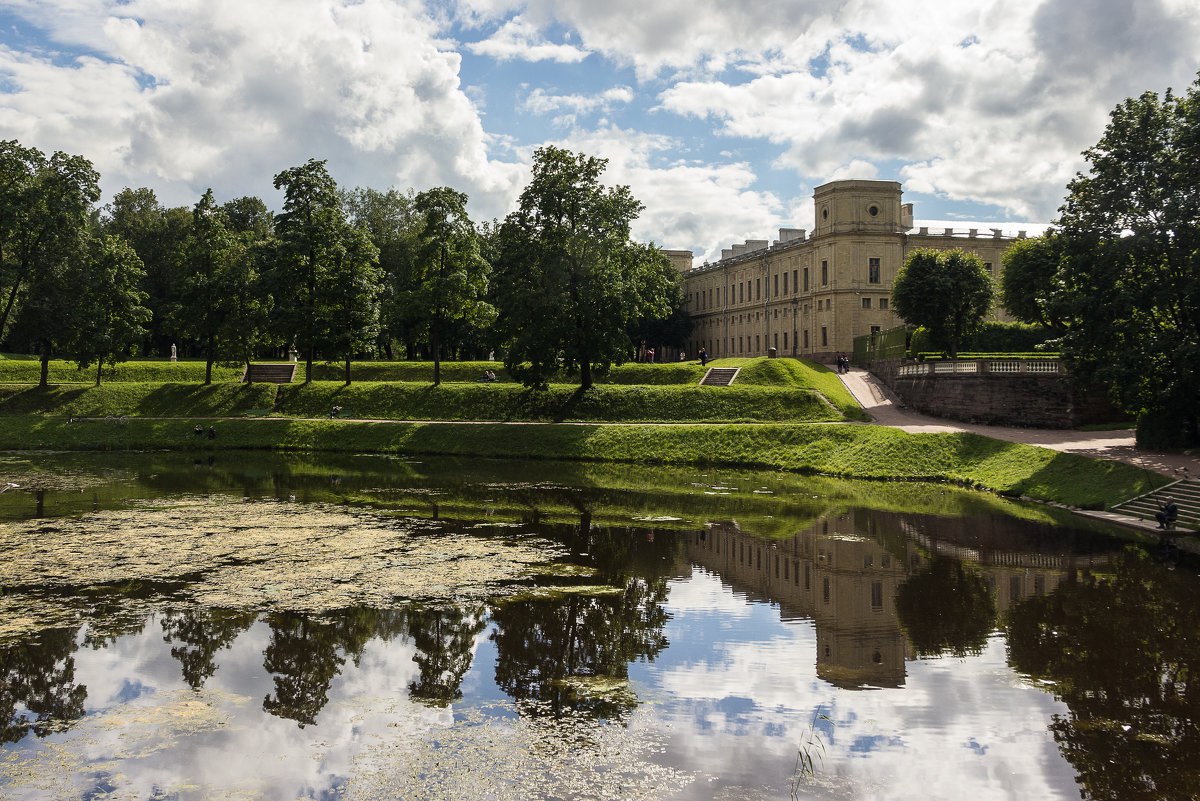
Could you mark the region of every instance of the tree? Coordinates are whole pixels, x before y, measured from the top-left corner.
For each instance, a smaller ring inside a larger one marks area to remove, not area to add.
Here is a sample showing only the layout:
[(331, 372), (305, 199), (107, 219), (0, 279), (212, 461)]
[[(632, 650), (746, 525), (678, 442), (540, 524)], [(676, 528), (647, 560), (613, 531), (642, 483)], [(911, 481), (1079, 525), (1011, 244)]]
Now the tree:
[(489, 264), (482, 258), (476, 230), (466, 211), (467, 195), (444, 186), (417, 194), (414, 205), (421, 222), (415, 250), (412, 288), (402, 293), (398, 300), (409, 309), (410, 316), (427, 321), (431, 351), (434, 362), (433, 384), (439, 386), (443, 339), (447, 325), (465, 320), (491, 320), (495, 310), (481, 298), (487, 293)]
[(915, 652), (921, 656), (934, 656), (948, 653), (959, 657), (981, 653), (994, 627), (996, 615), (992, 593), (983, 577), (969, 570), (957, 559), (934, 558), (924, 571), (908, 579), (898, 590), (896, 600), (897, 613)]
[(148, 296), (141, 288), (144, 272), (141, 261), (130, 245), (121, 239), (110, 235), (102, 235), (92, 240), (86, 260), (70, 282), (73, 289), (74, 305), (64, 323), (70, 327), (72, 334), (69, 347), (80, 370), (85, 369), (93, 363), (97, 365), (96, 386), (100, 386), (102, 370), (105, 364), (112, 366), (129, 358), (146, 333), (146, 326), (153, 316), (145, 304)]
[(49, 222), (42, 213), (44, 202), (40, 189), (40, 177), (48, 166), (44, 154), (34, 148), (25, 148), (15, 140), (0, 141), (0, 285), (3, 289), (3, 308), (0, 312), (0, 337), (6, 332), (11, 313), (29, 275), (41, 243), (50, 230), (42, 223)]
[(358, 188), (342, 194), (342, 205), (351, 224), (366, 229), (371, 240), (379, 252), (379, 266), (382, 272), (380, 302), (381, 329), (379, 346), (389, 359), (393, 357), (392, 340), (404, 342), (407, 359), (415, 359), (417, 338), (421, 330), (421, 323), (409, 316), (410, 309), (401, 301), (416, 285), (413, 276), (413, 260), (419, 223), (414, 208), (414, 196), (393, 189), (383, 192), (368, 188)]
[(183, 281), (180, 271), (185, 262), (183, 253), (193, 218), (193, 212), (185, 207), (165, 208), (159, 203), (153, 190), (146, 188), (133, 189), (125, 188), (116, 194), (105, 208), (101, 225), (104, 232), (121, 237), (131, 245), (143, 264), (145, 275), (142, 287), (148, 296), (146, 304), (152, 313), (148, 336), (150, 352), (165, 353), (173, 342), (170, 310), (178, 303), (178, 293)]
[(521, 194), (518, 209), (507, 217), (498, 236), (498, 263), (496, 272), (497, 334), (506, 350), (505, 367), (527, 386), (544, 387), (559, 370), (579, 371), (581, 390), (593, 384), (593, 370), (625, 361), (633, 349), (627, 330), (632, 321), (645, 317), (664, 317), (671, 312), (663, 265), (667, 258), (653, 247), (634, 244), (630, 239), (630, 224), (644, 208), (624, 185), (606, 189), (598, 180), (608, 161), (549, 146), (535, 152), (532, 181)]
[(234, 307), (240, 305), (243, 293), (253, 293), (254, 288), (241, 283), (249, 275), (237, 265), (249, 259), (244, 240), (230, 233), (224, 211), (217, 206), (212, 190), (208, 189), (193, 209), (193, 223), (184, 245), (182, 279), (173, 313), (176, 327), (183, 335), (199, 342), (206, 359), (205, 385), (212, 383), (212, 365), (222, 354), (226, 333), (232, 333), (228, 326), (228, 319)]
[(978, 328), (991, 308), (994, 296), (994, 287), (985, 265), (977, 256), (958, 249), (946, 251), (931, 249), (917, 249), (911, 253), (898, 273), (892, 289), (893, 309), (907, 324), (928, 328), (934, 342), (948, 351), (951, 358), (957, 358), (959, 344), (965, 336)]
[(56, 347), (66, 344), (72, 335), (69, 323), (76, 311), (79, 269), (88, 259), (92, 206), (99, 197), (98, 174), (86, 159), (56, 151), (48, 160), (32, 158), (37, 167), (29, 191), (27, 227), (20, 246), (21, 278), (24, 284), (19, 324), (22, 335), (41, 356), (40, 387), (47, 387), (49, 361)]
[(326, 292), (324, 307), (327, 315), (325, 336), (322, 343), (329, 351), (343, 356), (345, 368), (344, 381), (347, 386), (351, 384), (351, 363), (353, 354), (374, 345), (378, 332), (380, 283), (381, 277), (378, 266), (378, 252), (365, 230), (345, 225), (329, 271), (330, 285)]
[(314, 355), (318, 348), (332, 345), (339, 353), (348, 352), (356, 340), (346, 325), (367, 324), (373, 319), (369, 309), (351, 309), (345, 305), (351, 298), (373, 303), (370, 293), (363, 292), (356, 272), (363, 263), (376, 261), (377, 255), (368, 241), (347, 222), (335, 181), (327, 172), (324, 161), (310, 159), (306, 164), (283, 171), (274, 177), (274, 186), (285, 193), (284, 211), (275, 218), (276, 241), (271, 280), (275, 301), (274, 313), (279, 333), (306, 354), (306, 383), (311, 381)]
[(1073, 180), (1056, 229), (1063, 255), (1056, 299), (1070, 325), (1061, 347), (1077, 380), (1106, 387), (1116, 406), (1139, 417), (1138, 444), (1162, 447), (1200, 445), (1200, 77), (1184, 97), (1148, 92), (1117, 105), (1101, 140), (1083, 154), (1091, 167)]
[(1061, 259), (1056, 235), (1051, 231), (1039, 237), (1017, 240), (1002, 255), (1001, 303), (1013, 317), (1022, 322), (1041, 325), (1060, 333), (1064, 331), (1064, 322), (1058, 315), (1054, 298), (1057, 274)]

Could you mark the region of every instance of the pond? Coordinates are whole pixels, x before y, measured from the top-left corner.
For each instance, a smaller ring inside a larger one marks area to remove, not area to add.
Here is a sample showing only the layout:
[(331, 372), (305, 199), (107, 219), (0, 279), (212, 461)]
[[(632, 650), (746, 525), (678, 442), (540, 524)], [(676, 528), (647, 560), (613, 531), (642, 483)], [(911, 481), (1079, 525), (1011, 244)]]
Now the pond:
[(850, 482), (783, 474), (574, 464), (345, 457), (285, 457), (223, 452), (208, 455), (0, 455), (0, 685), (0, 799), (772, 799), (787, 798), (1156, 799), (1200, 797), (1198, 702), (1189, 680), (1200, 664), (1200, 609), (1196, 569), (1054, 510), (935, 485)]

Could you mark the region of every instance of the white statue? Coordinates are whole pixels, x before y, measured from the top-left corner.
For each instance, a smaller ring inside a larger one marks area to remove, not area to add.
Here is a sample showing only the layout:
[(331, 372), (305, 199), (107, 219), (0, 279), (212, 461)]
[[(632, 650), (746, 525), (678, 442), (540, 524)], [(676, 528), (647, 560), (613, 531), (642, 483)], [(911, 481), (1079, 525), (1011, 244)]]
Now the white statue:
[(174, 363), (177, 359), (177, 349), (175, 344), (172, 344), (170, 351), (170, 361)]

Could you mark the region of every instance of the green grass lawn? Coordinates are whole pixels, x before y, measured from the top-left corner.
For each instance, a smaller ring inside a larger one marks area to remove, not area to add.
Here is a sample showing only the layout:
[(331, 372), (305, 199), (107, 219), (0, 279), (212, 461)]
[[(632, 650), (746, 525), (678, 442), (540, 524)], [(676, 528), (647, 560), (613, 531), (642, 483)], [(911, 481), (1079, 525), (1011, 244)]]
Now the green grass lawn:
[(1166, 477), (1123, 463), (1097, 460), (970, 434), (909, 434), (895, 429), (862, 425), (539, 425), (379, 422), (373, 423), (320, 419), (233, 419), (216, 421), (217, 439), (195, 438), (192, 429), (198, 420), (114, 418), (68, 422), (66, 418), (0, 417), (0, 449), (63, 449), (116, 450), (250, 448), (288, 451), (371, 452), (411, 455), (437, 454), (462, 456), (736, 466), (869, 479), (951, 481), (1014, 496), (1020, 495), (1087, 508), (1103, 508), (1161, 485)]

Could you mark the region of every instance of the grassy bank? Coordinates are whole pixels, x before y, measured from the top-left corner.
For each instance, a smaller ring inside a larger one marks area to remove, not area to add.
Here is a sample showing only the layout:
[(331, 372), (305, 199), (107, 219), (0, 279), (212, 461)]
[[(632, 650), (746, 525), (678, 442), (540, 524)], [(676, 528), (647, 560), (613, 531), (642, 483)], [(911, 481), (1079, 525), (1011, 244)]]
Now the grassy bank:
[(192, 434), (192, 421), (136, 419), (71, 422), (56, 418), (0, 417), (0, 449), (70, 449), (113, 450), (170, 448), (191, 449), (259, 448), (288, 451), (371, 452), (412, 455), (437, 454), (468, 456), (736, 466), (874, 479), (955, 481), (1009, 495), (1020, 495), (1087, 508), (1102, 508), (1155, 487), (1165, 480), (1158, 475), (1123, 463), (1100, 461), (969, 434), (910, 434), (882, 427), (835, 425), (691, 425), (655, 426), (623, 425), (592, 426), (368, 423), (327, 420), (248, 419), (219, 421), (216, 440), (198, 439)]
[(44, 390), (28, 385), (0, 385), (0, 416), (111, 417), (183, 417), (276, 416), (314, 418), (328, 417), (334, 405), (342, 407), (341, 417), (389, 420), (663, 422), (717, 422), (762, 421), (803, 422), (842, 421), (843, 415), (812, 390), (763, 386), (706, 387), (688, 386), (597, 386), (584, 393), (571, 386), (556, 385), (544, 392), (529, 391), (516, 384), (445, 383), (439, 386), (415, 383), (361, 382), (346, 386), (333, 382), (285, 385), (113, 383), (97, 387), (85, 385), (54, 386)]
[[(597, 375), (597, 386), (664, 393), (650, 399), (657, 404), (680, 408), (663, 417), (639, 411), (632, 417), (621, 417), (619, 412), (587, 412), (581, 419), (604, 420), (772, 420), (763, 412), (730, 413), (720, 408), (704, 411), (709, 404), (699, 395), (670, 399), (666, 390), (695, 391), (707, 368), (693, 362), (659, 364), (628, 363)], [(728, 358), (709, 363), (719, 366), (742, 368), (733, 389), (770, 388), (781, 390), (806, 390), (818, 393), (843, 415), (852, 420), (866, 419), (861, 409), (833, 372), (821, 364), (794, 359)], [(137, 360), (104, 369), (103, 384), (119, 394), (120, 384), (202, 384), (205, 366), (202, 361)], [(352, 362), (352, 386), (374, 383), (432, 385), (433, 362), (369, 362)], [(453, 415), (435, 414), (435, 418), (499, 420), (520, 419), (522, 405), (537, 410), (529, 419), (564, 419), (553, 407), (562, 402), (551, 397), (537, 402), (526, 400), (508, 409), (490, 410), (485, 402), (471, 408), (470, 393), (465, 393), (466, 404)], [(487, 389), (516, 387), (499, 362), (443, 362), (441, 368), (444, 385), (473, 385), (486, 369), (496, 373), (500, 381)], [(40, 365), (36, 359), (0, 358), (0, 395), (7, 397), (38, 382)], [(79, 371), (71, 362), (52, 360), (48, 368), (50, 384), (92, 386), (96, 374), (91, 370)], [(139, 414), (131, 397), (140, 390), (131, 390), (123, 411), (99, 393), (87, 401), (95, 412), (73, 409), (65, 414)], [(317, 363), (313, 368), (313, 386), (341, 386), (344, 374), (342, 365)], [(213, 379), (216, 384), (235, 384), (241, 380), (242, 368), (214, 366)], [(429, 415), (388, 412), (386, 404), (375, 403), (376, 413), (358, 415), (392, 419), (429, 419)], [(30, 412), (7, 411), (0, 401), (0, 413), (56, 413), (49, 404), (29, 406)], [(554, 391), (559, 397), (576, 389), (570, 378), (564, 375)], [(779, 420), (825, 419), (785, 411)], [(304, 381), (305, 364), (297, 364), (296, 385)], [(615, 394), (608, 397), (627, 405), (631, 396)], [(747, 397), (758, 405), (768, 402), (762, 394)], [(697, 411), (689, 415), (684, 411), (688, 404), (696, 404)], [(313, 407), (311, 411), (324, 416), (330, 409)], [(455, 398), (442, 398), (441, 403), (455, 407)], [(180, 406), (181, 414), (201, 414)]]

